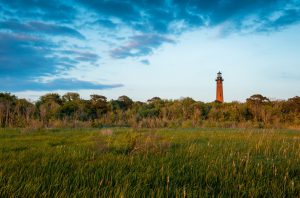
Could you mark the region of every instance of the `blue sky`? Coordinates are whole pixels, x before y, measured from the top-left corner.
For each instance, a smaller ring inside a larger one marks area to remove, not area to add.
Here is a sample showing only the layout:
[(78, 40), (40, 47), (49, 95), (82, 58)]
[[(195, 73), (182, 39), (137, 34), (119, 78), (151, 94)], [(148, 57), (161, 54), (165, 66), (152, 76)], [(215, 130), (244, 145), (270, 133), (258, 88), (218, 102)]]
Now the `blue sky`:
[(294, 0), (186, 0), (74, 0), (0, 0), (0, 91), (10, 92), (22, 97), (34, 100), (45, 93), (54, 92), (62, 94), (68, 92), (79, 92), (83, 98), (88, 98), (90, 94), (100, 94), (112, 99), (124, 94), (135, 100), (144, 101), (155, 96), (167, 99), (177, 99), (181, 97), (191, 97), (196, 100), (211, 101), (215, 100), (215, 78), (218, 71), (223, 72), (225, 101), (243, 101), (253, 94), (259, 93), (273, 99), (285, 99), (298, 95), (300, 91), (300, 0)]

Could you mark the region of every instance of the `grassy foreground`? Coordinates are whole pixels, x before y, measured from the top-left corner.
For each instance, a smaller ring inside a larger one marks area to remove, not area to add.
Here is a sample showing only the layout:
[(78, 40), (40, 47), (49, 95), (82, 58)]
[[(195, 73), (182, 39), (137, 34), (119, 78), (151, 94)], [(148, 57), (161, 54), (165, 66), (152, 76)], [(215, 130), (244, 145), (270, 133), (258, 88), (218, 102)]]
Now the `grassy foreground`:
[(40, 131), (1, 129), (0, 134), (0, 197), (74, 197), (186, 197), (213, 196), (232, 197), (300, 197), (300, 131), (276, 130), (207, 129), (174, 129), (144, 130), (135, 132), (131, 129), (121, 129), (54, 130)]

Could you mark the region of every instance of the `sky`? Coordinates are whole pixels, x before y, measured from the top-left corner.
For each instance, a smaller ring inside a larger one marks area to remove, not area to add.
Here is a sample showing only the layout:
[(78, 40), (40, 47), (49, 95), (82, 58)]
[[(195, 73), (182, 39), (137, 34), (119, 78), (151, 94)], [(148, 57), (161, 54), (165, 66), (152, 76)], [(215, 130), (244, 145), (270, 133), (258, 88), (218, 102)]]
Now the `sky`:
[(156, 0), (0, 0), (0, 92), (7, 92), (35, 101), (43, 94), (54, 93), (78, 92), (82, 98), (88, 99), (91, 94), (103, 95), (110, 99), (115, 99), (122, 95), (126, 95), (136, 101), (145, 101), (155, 96), (165, 99), (178, 99), (184, 97), (191, 97), (195, 100), (209, 102), (215, 100), (216, 88), (215, 80), (218, 70), (223, 73), (224, 98), (225, 102), (242, 101), (254, 94), (261, 94), (274, 100), (290, 98), (300, 94), (300, 0)]

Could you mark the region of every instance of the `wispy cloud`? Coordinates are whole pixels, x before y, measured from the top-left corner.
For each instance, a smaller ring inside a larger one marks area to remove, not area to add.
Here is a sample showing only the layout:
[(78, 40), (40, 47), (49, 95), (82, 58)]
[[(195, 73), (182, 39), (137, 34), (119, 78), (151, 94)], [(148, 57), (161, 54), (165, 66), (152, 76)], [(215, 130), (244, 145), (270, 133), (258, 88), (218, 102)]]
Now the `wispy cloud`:
[(53, 21), (60, 22), (69, 23), (75, 19), (78, 12), (77, 8), (73, 7), (74, 2), (70, 1), (53, 0), (49, 1), (39, 0), (25, 0), (27, 1), (21, 0), (1, 0), (0, 3), (7, 10), (6, 15), (9, 17), (16, 17), (27, 19), (37, 19), (47, 21)]
[(144, 56), (152, 53), (154, 49), (155, 49), (164, 43), (175, 43), (175, 41), (166, 37), (154, 34), (142, 34), (144, 35), (139, 35), (131, 37), (129, 42), (125, 45), (111, 51), (111, 56), (114, 58), (119, 58), (135, 57)]
[(28, 91), (45, 91), (66, 90), (77, 90), (90, 89), (99, 90), (116, 88), (124, 86), (121, 84), (102, 84), (94, 82), (85, 81), (72, 78), (60, 78), (45, 82), (35, 81), (27, 79), (9, 78), (0, 78), (0, 91), (9, 91), (13, 92)]
[(26, 35), (19, 34), (1, 33), (0, 31), (0, 70), (1, 68), (0, 76), (8, 76), (23, 77), (23, 78), (43, 75), (47, 73), (51, 73), (55, 72), (61, 60), (54, 58), (52, 52), (58, 47), (53, 43), (40, 38)]
[(111, 29), (115, 29), (117, 26), (118, 25), (110, 20), (106, 19), (99, 19), (97, 20), (91, 24), (94, 25), (99, 25), (103, 27), (105, 27)]
[(101, 18), (105, 17), (108, 18), (113, 17), (118, 19), (130, 27), (144, 33), (148, 32), (163, 34), (172, 34), (174, 31), (172, 24), (179, 22), (183, 22), (187, 28), (183, 28), (182, 30), (186, 30), (190, 28), (198, 27), (207, 27), (219, 25), (225, 23), (230, 23), (237, 28), (233, 31), (237, 31), (241, 28), (246, 28), (248, 27), (241, 25), (251, 17), (255, 17), (259, 21), (264, 20), (279, 11), (283, 11), (289, 19), (276, 24), (271, 21), (261, 24), (265, 26), (273, 26), (288, 25), (299, 20), (299, 15), (291, 12), (291, 7), (294, 9), (299, 10), (300, 4), (298, 0), (287, 1), (281, 0), (271, 0), (267, 1), (257, 0), (246, 1), (234, 0), (222, 1), (224, 0), (213, 0), (209, 1), (205, 0), (191, 0), (187, 1), (183, 0), (163, 1), (137, 1), (133, 0), (129, 1), (103, 1), (81, 0), (81, 4), (92, 10)]
[(140, 61), (142, 63), (146, 65), (150, 65), (150, 64), (149, 60), (144, 59)]
[(275, 17), (264, 19), (260, 25), (259, 27), (258, 25), (257, 31), (261, 31), (268, 32), (276, 30), (280, 30), (290, 25), (295, 24), (300, 22), (300, 7), (297, 9), (288, 9), (281, 11), (275, 15)]
[(65, 26), (50, 24), (39, 22), (35, 22), (21, 23), (17, 21), (1, 21), (0, 24), (0, 30), (10, 30), (13, 32), (20, 33), (24, 33), (37, 35), (44, 34), (56, 36), (67, 36), (76, 38), (81, 39), (85, 39), (83, 35), (76, 30)]
[(61, 50), (63, 51), (59, 51), (59, 53), (64, 54), (71, 55), (75, 60), (85, 62), (89, 62), (93, 63), (97, 62), (100, 57), (96, 54), (91, 52), (75, 50)]

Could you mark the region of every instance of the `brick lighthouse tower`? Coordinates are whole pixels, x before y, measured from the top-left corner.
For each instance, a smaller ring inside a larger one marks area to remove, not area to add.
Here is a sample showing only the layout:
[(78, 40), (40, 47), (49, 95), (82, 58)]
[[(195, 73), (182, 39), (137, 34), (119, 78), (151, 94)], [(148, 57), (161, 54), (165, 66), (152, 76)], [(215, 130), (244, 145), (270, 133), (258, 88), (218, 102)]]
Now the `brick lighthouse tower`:
[(219, 71), (217, 74), (216, 83), (217, 81), (216, 97), (216, 101), (222, 103), (224, 102), (223, 95), (223, 86), (222, 82), (225, 80), (222, 78), (222, 73)]

